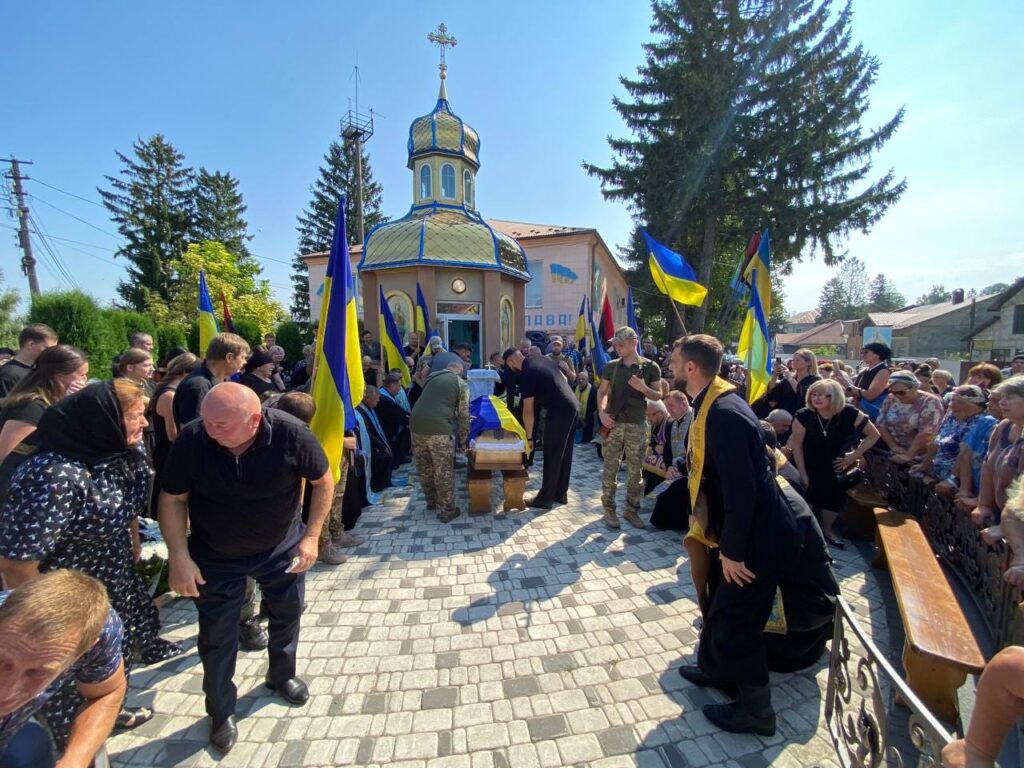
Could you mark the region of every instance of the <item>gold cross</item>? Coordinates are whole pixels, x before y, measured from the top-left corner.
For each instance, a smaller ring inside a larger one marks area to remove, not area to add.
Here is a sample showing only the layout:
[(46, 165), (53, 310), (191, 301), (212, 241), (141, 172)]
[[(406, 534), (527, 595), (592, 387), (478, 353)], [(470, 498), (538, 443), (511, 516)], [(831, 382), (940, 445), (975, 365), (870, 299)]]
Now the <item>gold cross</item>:
[(448, 31), (444, 23), (441, 23), (435, 32), (432, 32), (427, 35), (428, 40), (439, 47), (440, 51), (440, 62), (439, 66), (442, 81), (446, 76), (446, 68), (445, 55), (447, 46), (453, 47), (457, 44), (457, 40), (452, 36), (448, 35)]

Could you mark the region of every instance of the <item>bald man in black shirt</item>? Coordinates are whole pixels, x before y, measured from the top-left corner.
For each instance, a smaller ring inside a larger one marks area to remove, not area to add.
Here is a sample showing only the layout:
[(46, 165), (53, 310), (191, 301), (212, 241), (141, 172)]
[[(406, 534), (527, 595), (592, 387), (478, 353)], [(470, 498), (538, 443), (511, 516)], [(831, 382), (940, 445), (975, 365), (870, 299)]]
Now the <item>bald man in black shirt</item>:
[(532, 434), (535, 415), (541, 408), (546, 411), (544, 430), (544, 457), (542, 485), (536, 496), (525, 502), (532, 508), (549, 509), (556, 504), (565, 504), (571, 471), (573, 448), (578, 412), (578, 403), (565, 375), (563, 366), (544, 356), (525, 358), (518, 349), (508, 349), (503, 355), (506, 366), (518, 374), (523, 407), (523, 422), (527, 436)]
[[(207, 713), (212, 717), (211, 744), (226, 753), (238, 739), (234, 715), (238, 691), (232, 681), (238, 648), (237, 617), (244, 598), (246, 576), (259, 582), (269, 613), (269, 667), (265, 683), (291, 704), (305, 704), (309, 696), (307, 687), (296, 675), (296, 657), (304, 591), (304, 573), (317, 559), (319, 537), (331, 503), (335, 484), (326, 456), (307, 425), (281, 410), (263, 410), (255, 392), (239, 384), (227, 382), (214, 386), (201, 402), (201, 419), (183, 426), (165, 463), (159, 509), (159, 523), (169, 551), (169, 587), (182, 596), (195, 598), (199, 627), (198, 651), (203, 664)], [(300, 516), (303, 479), (313, 487), (307, 526)]]

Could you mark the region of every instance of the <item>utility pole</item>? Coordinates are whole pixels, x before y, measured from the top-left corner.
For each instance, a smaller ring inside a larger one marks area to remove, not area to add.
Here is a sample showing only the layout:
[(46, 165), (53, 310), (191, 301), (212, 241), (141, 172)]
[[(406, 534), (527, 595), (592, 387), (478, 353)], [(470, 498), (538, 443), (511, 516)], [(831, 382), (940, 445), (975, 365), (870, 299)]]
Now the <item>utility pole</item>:
[(20, 175), (20, 164), (32, 165), (32, 161), (20, 161), (12, 156), (9, 160), (0, 159), (11, 164), (11, 169), (7, 176), (13, 180), (14, 192), (16, 197), (19, 222), (19, 244), (23, 251), (22, 266), (23, 273), (27, 276), (29, 282), (30, 294), (35, 297), (40, 291), (38, 280), (35, 268), (36, 261), (33, 255), (29, 229), (29, 209), (25, 202), (22, 182), (30, 177)]

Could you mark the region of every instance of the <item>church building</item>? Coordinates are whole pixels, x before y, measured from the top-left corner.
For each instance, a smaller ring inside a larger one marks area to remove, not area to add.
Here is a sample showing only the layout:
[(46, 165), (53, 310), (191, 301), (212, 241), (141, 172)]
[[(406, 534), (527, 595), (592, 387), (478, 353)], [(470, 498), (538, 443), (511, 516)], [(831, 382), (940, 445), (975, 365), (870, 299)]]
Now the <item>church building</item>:
[[(407, 150), (407, 164), (412, 173), (412, 205), (406, 216), (376, 226), (367, 233), (363, 244), (349, 248), (354, 272), (358, 274), (359, 311), (367, 329), (377, 337), (380, 288), (389, 304), (404, 342), (413, 326), (417, 282), (431, 313), (431, 322), (449, 349), (462, 341), (473, 347), (473, 365), (483, 365), (491, 353), (513, 346), (527, 330), (573, 336), (582, 296), (589, 295), (593, 310), (598, 312), (602, 295), (607, 289), (617, 325), (625, 321), (626, 276), (595, 229), (549, 226), (484, 219), (478, 211), (476, 176), (480, 166), (478, 133), (453, 111), (446, 92), (446, 70), (442, 57), (440, 91), (433, 111), (411, 122)], [(309, 268), (311, 318), (318, 316), (328, 253), (316, 253), (301, 257)], [(442, 26), (440, 39), (448, 39)]]

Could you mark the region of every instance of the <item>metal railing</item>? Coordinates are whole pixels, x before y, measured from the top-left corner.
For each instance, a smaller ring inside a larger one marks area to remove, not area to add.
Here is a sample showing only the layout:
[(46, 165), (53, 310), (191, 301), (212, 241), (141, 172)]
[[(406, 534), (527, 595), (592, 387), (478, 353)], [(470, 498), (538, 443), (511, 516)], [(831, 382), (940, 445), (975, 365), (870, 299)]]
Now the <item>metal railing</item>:
[[(883, 765), (902, 766), (941, 766), (941, 749), (953, 738), (919, 700), (858, 623), (849, 604), (840, 596), (837, 602), (825, 703), (825, 723), (843, 768), (876, 768)], [(908, 709), (897, 712), (894, 704), (898, 701)]]

